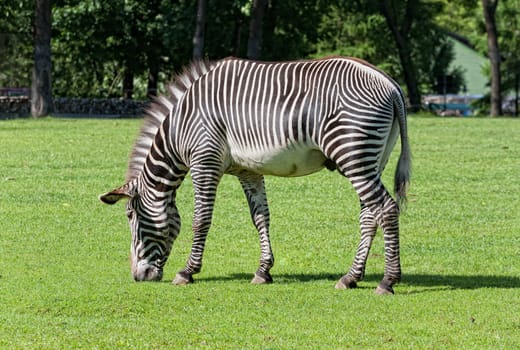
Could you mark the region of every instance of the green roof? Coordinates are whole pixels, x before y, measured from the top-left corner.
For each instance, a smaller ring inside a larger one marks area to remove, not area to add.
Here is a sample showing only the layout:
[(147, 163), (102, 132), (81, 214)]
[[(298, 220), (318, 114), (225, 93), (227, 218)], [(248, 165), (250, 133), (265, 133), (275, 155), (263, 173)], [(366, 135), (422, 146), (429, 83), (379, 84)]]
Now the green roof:
[(454, 53), (455, 57), (453, 61), (450, 65), (450, 68), (460, 67), (464, 73), (464, 76), (467, 90), (466, 93), (471, 94), (478, 94), (482, 95), (487, 93), (489, 90), (488, 83), (489, 79), (483, 72), (483, 68), (488, 61), (486, 57), (483, 56), (468, 46), (458, 40), (451, 37), (449, 38), (453, 43)]

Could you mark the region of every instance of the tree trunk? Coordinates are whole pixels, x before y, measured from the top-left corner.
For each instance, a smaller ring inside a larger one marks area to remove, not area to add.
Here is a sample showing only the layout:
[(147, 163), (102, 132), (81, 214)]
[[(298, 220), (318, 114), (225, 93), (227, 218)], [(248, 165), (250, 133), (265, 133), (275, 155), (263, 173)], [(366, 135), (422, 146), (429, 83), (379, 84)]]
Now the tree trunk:
[(148, 77), (147, 90), (147, 95), (150, 96), (157, 96), (158, 81), (159, 71), (158, 67), (155, 65), (149, 69)]
[(234, 17), (234, 22), (233, 37), (232, 41), (233, 45), (232, 54), (233, 56), (238, 57), (240, 56), (241, 42), (241, 34), (244, 21), (242, 13), (240, 11), (236, 11)]
[(493, 1), (491, 0), (482, 0), (483, 9), (486, 29), (487, 34), (488, 54), (491, 66), (491, 103), (490, 116), (497, 116), (502, 115), (501, 82), (500, 67), (500, 55), (497, 37), (497, 31), (495, 17), (496, 9), (498, 4), (498, 0)]
[[(396, 44), (404, 76), (405, 83), (407, 87), (410, 104), (410, 108), (413, 113), (421, 109), (421, 94), (418, 87), (417, 72), (412, 56), (412, 50), (407, 38), (411, 29), (415, 8), (417, 4), (417, 0), (408, 0), (406, 4), (406, 10), (404, 17), (401, 21), (397, 21), (397, 14), (393, 13), (387, 0), (380, 0), (380, 8), (381, 12), (385, 18)], [(400, 29), (397, 23), (401, 24)]]
[(123, 77), (123, 87), (122, 85), (123, 91), (123, 98), (126, 99), (132, 99), (133, 97), (134, 83), (134, 76), (133, 72), (129, 69), (125, 69)]
[(251, 18), (249, 34), (247, 56), (249, 59), (253, 59), (257, 60), (261, 58), (262, 44), (262, 37), (263, 19), (266, 7), (267, 7), (267, 0), (253, 0), (252, 8), (251, 13)]
[(204, 35), (206, 16), (207, 0), (198, 0), (198, 5), (196, 17), (196, 24), (195, 33), (193, 39), (193, 59), (202, 59), (204, 52)]
[(520, 81), (520, 73), (516, 73), (515, 78), (515, 110), (514, 114), (517, 118), (519, 115), (519, 110), (518, 112), (519, 104), (519, 99)]
[(54, 111), (52, 95), (52, 87), (51, 70), (52, 66), (51, 59), (51, 19), (52, 17), (51, 0), (36, 0), (34, 31), (34, 62), (32, 78), (31, 97), (31, 115), (34, 117), (40, 117), (45, 116)]

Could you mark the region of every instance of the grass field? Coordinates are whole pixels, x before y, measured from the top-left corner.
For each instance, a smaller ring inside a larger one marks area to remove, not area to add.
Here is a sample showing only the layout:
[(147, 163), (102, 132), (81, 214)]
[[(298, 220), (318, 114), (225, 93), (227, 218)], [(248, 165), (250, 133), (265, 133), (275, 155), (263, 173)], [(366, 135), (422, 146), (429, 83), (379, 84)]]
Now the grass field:
[[(128, 154), (141, 121), (135, 120), (53, 119), (0, 121), (0, 349), (175, 349), (189, 348), (242, 349), (341, 349), (345, 348), (434, 349), (519, 349), (520, 343), (520, 119), (446, 119), (423, 116), (410, 116), (409, 129), (414, 159), (414, 170), (408, 208), (401, 218), (401, 253), (403, 276), (394, 296), (375, 296), (374, 290), (383, 273), (384, 263), (382, 237), (378, 234), (368, 262), (366, 279), (355, 290), (335, 291), (334, 284), (350, 267), (358, 240), (358, 202), (350, 185), (339, 174), (326, 171), (296, 179), (267, 178), (266, 183), (272, 216), (271, 235), (276, 261), (272, 272), (275, 284), (258, 286), (248, 284), (258, 264), (259, 245), (238, 180), (226, 176), (219, 189), (213, 224), (208, 240), (203, 270), (196, 278), (196, 283), (182, 288), (169, 283), (185, 262), (191, 245), (192, 188), (189, 180), (179, 190), (177, 202), (184, 224), (164, 273), (163, 283), (136, 283), (131, 279), (129, 260), (130, 235), (122, 203), (110, 207), (98, 202), (97, 195), (123, 183)], [(391, 188), (396, 151), (385, 174), (385, 183)]]

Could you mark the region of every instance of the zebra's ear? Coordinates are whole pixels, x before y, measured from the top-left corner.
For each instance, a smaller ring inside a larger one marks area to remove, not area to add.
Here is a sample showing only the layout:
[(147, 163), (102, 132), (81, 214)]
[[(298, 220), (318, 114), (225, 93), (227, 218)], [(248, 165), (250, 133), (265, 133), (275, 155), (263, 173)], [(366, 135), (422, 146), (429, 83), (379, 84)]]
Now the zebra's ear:
[(124, 198), (133, 198), (136, 194), (136, 190), (135, 181), (131, 181), (118, 188), (106, 193), (99, 196), (99, 198), (103, 203), (112, 205)]

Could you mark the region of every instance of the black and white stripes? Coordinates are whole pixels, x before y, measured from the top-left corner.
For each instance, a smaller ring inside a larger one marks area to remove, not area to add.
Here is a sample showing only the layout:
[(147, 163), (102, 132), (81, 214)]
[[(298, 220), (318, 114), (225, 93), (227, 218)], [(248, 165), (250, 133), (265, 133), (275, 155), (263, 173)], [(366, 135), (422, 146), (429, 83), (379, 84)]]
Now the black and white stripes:
[(348, 178), (358, 193), (362, 206), (360, 220), (362, 237), (352, 268), (337, 284), (337, 288), (351, 288), (362, 278), (369, 249), (378, 224), (383, 229), (385, 241), (385, 275), (378, 289), (381, 294), (393, 292), (392, 285), (400, 279), (398, 205), (390, 196), (381, 181), (381, 174), (399, 134), (401, 138), (401, 153), (395, 177), (396, 194), (399, 200), (405, 199), (410, 173), (410, 152), (408, 144), (404, 98), (398, 85), (382, 72), (360, 60), (337, 57), (320, 60), (287, 62), (258, 62), (230, 58), (210, 64), (202, 61), (191, 65), (173, 82), (168, 96), (159, 98), (151, 108), (132, 153), (125, 185), (100, 197), (105, 203), (113, 203), (123, 197), (129, 197), (128, 210), (133, 239), (132, 249), (133, 273), (137, 280), (158, 279), (181, 224), (175, 205), (175, 192), (189, 170), (193, 180), (195, 196), (192, 251), (185, 267), (174, 279), (175, 284), (189, 283), (201, 267), (206, 237), (210, 227), (217, 186), (224, 173), (238, 176), (248, 201), (253, 222), (259, 233), (261, 249), (260, 264), (252, 283), (263, 283), (272, 281), (269, 271), (274, 262), (269, 236), (269, 213), (262, 175), (301, 176), (318, 171), (324, 167), (337, 168), (342, 175)]

